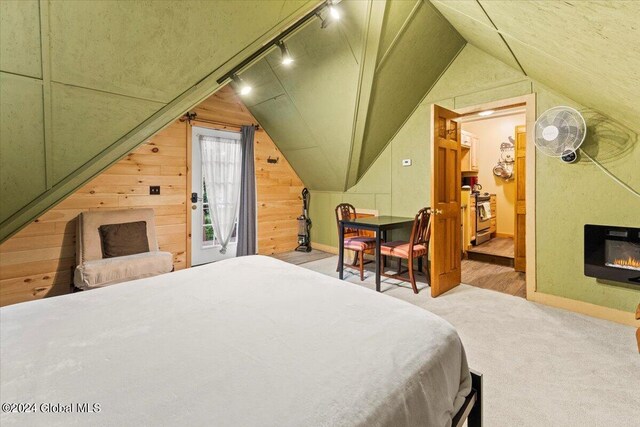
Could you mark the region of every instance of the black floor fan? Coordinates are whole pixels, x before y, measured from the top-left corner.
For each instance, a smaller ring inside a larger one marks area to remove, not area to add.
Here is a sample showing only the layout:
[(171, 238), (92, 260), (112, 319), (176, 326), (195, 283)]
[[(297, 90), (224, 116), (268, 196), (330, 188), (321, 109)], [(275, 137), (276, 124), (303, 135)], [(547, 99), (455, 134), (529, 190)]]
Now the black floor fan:
[(298, 224), (298, 245), (295, 251), (305, 252), (309, 252), (312, 250), (311, 246), (310, 237), (310, 233), (311, 221), (308, 215), (308, 209), (310, 198), (310, 194), (307, 188), (302, 189), (302, 197), (303, 205), (302, 214), (297, 218)]

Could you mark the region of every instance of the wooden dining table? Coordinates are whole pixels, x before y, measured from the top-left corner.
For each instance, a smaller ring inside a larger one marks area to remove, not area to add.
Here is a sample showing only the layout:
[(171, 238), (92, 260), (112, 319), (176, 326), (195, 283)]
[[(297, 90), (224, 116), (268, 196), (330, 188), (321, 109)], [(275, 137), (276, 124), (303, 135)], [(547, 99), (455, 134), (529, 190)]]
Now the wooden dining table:
[(409, 227), (413, 224), (414, 218), (394, 216), (380, 216), (376, 217), (368, 217), (339, 220), (339, 278), (343, 280), (344, 242), (344, 228), (371, 231), (375, 232), (376, 245), (375, 250), (375, 269), (376, 291), (380, 292), (381, 270), (381, 252), (380, 250), (381, 242), (386, 239), (386, 234), (388, 230), (399, 229)]

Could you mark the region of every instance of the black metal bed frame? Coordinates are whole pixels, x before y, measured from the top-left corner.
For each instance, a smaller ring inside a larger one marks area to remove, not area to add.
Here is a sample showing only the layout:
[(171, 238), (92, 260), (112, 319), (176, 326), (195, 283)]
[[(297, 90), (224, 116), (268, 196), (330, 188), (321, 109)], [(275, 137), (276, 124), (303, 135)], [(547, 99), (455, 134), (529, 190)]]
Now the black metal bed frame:
[(462, 427), (467, 420), (467, 427), (482, 427), (482, 374), (478, 372), (471, 370), (472, 388), (461, 408), (453, 418), (452, 423), (452, 427)]

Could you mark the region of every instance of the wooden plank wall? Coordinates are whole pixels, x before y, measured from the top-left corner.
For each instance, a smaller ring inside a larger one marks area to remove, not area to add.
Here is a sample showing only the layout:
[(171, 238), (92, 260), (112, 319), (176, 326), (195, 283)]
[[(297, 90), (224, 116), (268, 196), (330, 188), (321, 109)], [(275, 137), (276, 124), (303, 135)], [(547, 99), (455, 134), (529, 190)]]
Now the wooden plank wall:
[[(151, 207), (155, 209), (157, 233), (160, 249), (173, 253), (176, 270), (187, 267), (188, 234), (187, 225), (190, 185), (187, 181), (187, 134), (192, 131), (187, 123), (176, 121), (12, 237), (0, 245), (0, 306), (62, 294), (69, 293), (75, 261), (76, 216), (85, 210)], [(297, 227), (296, 218), (300, 213), (302, 183), (266, 133), (260, 130), (256, 135), (255, 155), (258, 202), (258, 230), (259, 250), (260, 254), (272, 254), (291, 250), (296, 247)], [(255, 123), (254, 119), (230, 89), (223, 89), (202, 103), (196, 110), (201, 118), (237, 125)], [(149, 185), (161, 185), (161, 195), (150, 196)], [(269, 156), (281, 158), (278, 164), (268, 164), (266, 160)]]

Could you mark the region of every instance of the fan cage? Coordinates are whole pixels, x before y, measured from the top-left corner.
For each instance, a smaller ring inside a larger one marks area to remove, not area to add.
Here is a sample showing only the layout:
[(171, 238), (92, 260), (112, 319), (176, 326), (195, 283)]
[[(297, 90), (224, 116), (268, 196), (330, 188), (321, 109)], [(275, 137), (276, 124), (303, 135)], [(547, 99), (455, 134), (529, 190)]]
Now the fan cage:
[[(535, 125), (535, 134), (534, 141), (537, 148), (547, 156), (560, 158), (569, 151), (576, 152), (585, 139), (586, 133), (586, 123), (581, 113), (572, 107), (564, 106), (557, 106), (547, 110), (540, 115)], [(543, 131), (550, 126), (554, 126), (558, 128), (558, 134), (555, 139), (548, 141), (543, 136)]]

